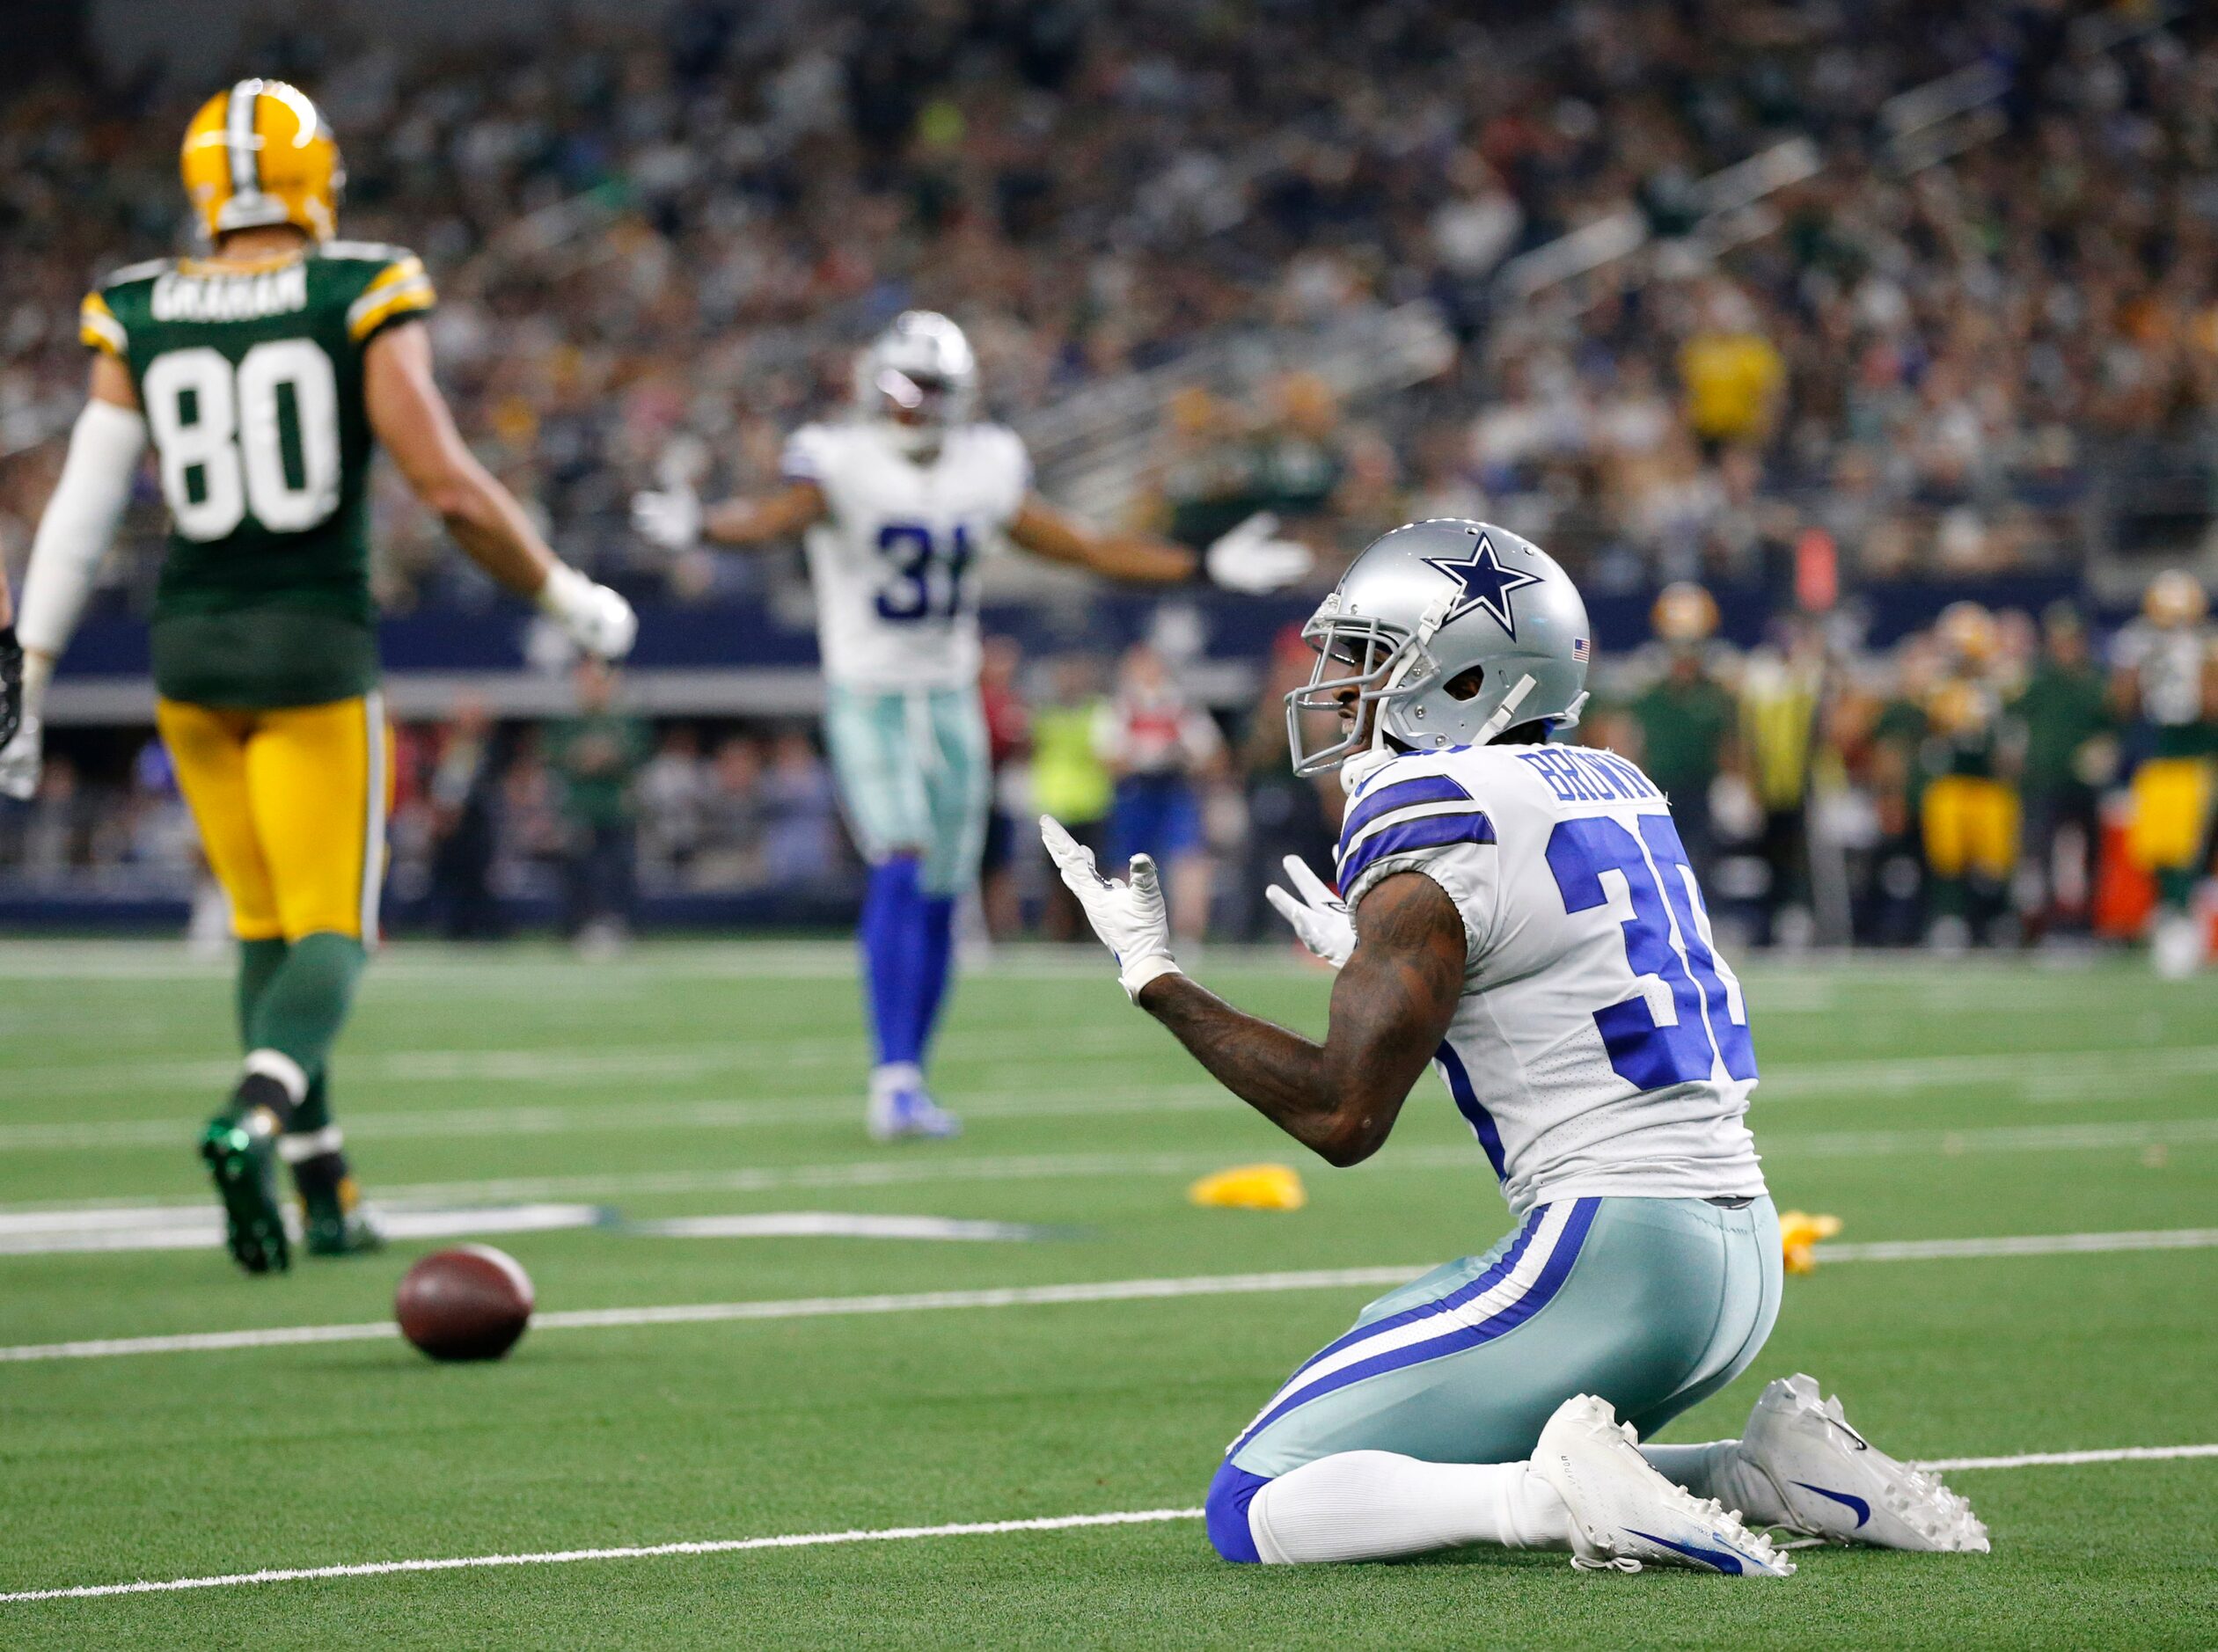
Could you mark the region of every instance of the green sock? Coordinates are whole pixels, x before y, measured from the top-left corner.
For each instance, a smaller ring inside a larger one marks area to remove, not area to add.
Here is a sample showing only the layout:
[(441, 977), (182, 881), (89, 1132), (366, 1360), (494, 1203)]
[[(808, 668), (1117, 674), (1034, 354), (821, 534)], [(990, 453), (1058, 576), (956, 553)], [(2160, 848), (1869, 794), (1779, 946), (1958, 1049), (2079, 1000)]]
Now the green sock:
[(1965, 890), (1963, 880), (1936, 876), (1930, 881), (1929, 892), (1932, 910), (1936, 917), (1963, 917), (1965, 913)]
[(289, 947), (282, 939), (244, 940), (239, 943), (236, 995), (237, 1018), (242, 1046), (249, 1049), (255, 1046), (252, 1032), (259, 1005), (272, 979), (286, 961)]
[(2164, 869), (2158, 872), (2156, 881), (2160, 900), (2165, 908), (2173, 912), (2185, 913), (2192, 909), (2199, 874), (2195, 870)]
[(322, 1075), (331, 1048), (345, 1022), (356, 982), (366, 961), (366, 950), (359, 939), (323, 931), (303, 937), (290, 945), (282, 965), (274, 971), (257, 999), (245, 1041), (250, 1049), (275, 1049), (297, 1064), (311, 1085)]

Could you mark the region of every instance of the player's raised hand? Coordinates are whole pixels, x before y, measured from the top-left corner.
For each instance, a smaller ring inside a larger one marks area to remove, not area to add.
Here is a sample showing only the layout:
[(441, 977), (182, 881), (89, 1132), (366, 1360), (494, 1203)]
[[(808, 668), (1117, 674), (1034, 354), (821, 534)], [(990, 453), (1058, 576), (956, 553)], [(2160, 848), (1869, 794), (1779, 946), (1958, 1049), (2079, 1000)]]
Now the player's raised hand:
[(630, 653), (637, 635), (637, 618), (630, 604), (621, 595), (566, 564), (557, 563), (550, 571), (536, 600), (578, 647), (606, 661), (618, 661)]
[(1158, 976), (1181, 972), (1172, 954), (1167, 910), (1155, 863), (1143, 854), (1131, 859), (1130, 883), (1104, 878), (1097, 869), (1092, 851), (1077, 843), (1058, 822), (1044, 814), (1040, 819), (1043, 840), (1065, 883), (1080, 903), (1099, 938), (1109, 947), (1120, 967), (1120, 981), (1131, 997)]
[(42, 765), (42, 736), (40, 718), (26, 713), (11, 739), (0, 748), (0, 795), (26, 801), (35, 794), (40, 777)]
[(1263, 595), (1286, 588), (1306, 576), (1314, 565), (1314, 554), (1304, 544), (1277, 536), (1277, 518), (1270, 512), (1255, 512), (1211, 543), (1204, 552), (1204, 571), (1211, 582), (1223, 588), (1247, 595)]
[(1288, 855), (1284, 864), (1293, 894), (1274, 884), (1266, 889), (1266, 898), (1288, 923), (1306, 948), (1336, 969), (1345, 965), (1356, 945), (1356, 932), (1349, 908), (1299, 856)]
[(634, 530), (650, 542), (669, 551), (691, 550), (701, 537), (704, 513), (698, 493), (689, 483), (679, 481), (662, 489), (636, 492), (632, 500), (632, 521)]

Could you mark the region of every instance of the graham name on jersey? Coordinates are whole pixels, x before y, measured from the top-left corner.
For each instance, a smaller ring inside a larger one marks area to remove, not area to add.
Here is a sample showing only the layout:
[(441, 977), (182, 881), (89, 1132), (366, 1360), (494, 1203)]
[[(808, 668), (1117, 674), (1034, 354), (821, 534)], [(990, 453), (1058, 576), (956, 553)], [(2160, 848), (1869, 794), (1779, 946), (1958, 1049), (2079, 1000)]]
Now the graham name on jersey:
[(157, 279), (150, 299), (153, 319), (161, 322), (247, 320), (303, 311), (308, 304), (307, 266), (297, 260), (284, 267), (250, 274), (199, 275), (171, 271)]

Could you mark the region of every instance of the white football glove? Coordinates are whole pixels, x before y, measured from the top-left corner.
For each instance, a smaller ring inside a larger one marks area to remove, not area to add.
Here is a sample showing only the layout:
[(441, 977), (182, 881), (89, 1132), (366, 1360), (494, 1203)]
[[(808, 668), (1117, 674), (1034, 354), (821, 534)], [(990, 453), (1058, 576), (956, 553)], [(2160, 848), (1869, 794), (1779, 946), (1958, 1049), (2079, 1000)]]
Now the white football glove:
[(1172, 955), (1168, 914), (1156, 866), (1152, 858), (1142, 854), (1131, 859), (1130, 883), (1105, 879), (1097, 870), (1093, 852), (1080, 844), (1050, 815), (1039, 817), (1043, 839), (1065, 882), (1080, 903), (1096, 933), (1120, 965), (1120, 982), (1131, 997), (1161, 975), (1182, 973)]
[(663, 489), (637, 492), (632, 499), (632, 521), (634, 531), (652, 543), (669, 551), (686, 551), (696, 545), (702, 533), (704, 513), (699, 498), (691, 484), (678, 481)]
[(630, 652), (637, 634), (637, 618), (630, 604), (619, 592), (597, 583), (567, 564), (557, 563), (549, 572), (536, 601), (579, 648), (608, 661), (619, 660)]
[(40, 719), (26, 711), (14, 736), (4, 747), (0, 747), (0, 795), (27, 801), (35, 794), (40, 777), (42, 764), (42, 734)]
[(1277, 518), (1270, 512), (1255, 512), (1211, 544), (1203, 553), (1203, 567), (1208, 580), (1218, 587), (1245, 595), (1262, 595), (1285, 588), (1307, 575), (1314, 564), (1314, 555), (1306, 545), (1277, 536)]
[(1296, 892), (1292, 895), (1275, 884), (1266, 889), (1266, 900), (1285, 918), (1303, 945), (1314, 954), (1336, 969), (1345, 965), (1358, 941), (1349, 908), (1312, 870), (1299, 856), (1289, 855), (1283, 860), (1286, 874)]

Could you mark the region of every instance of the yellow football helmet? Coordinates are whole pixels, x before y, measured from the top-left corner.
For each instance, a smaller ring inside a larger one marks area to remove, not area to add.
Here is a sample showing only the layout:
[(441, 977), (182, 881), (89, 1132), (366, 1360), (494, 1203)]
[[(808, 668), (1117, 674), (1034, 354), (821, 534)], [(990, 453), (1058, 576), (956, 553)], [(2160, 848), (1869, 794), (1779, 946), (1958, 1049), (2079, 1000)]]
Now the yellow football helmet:
[(1968, 665), (1984, 665), (1995, 658), (2001, 639), (1994, 617), (1985, 607), (1974, 602), (1961, 601), (1949, 604), (1940, 615), (1935, 630), (1943, 646), (1958, 661)]
[(1656, 599), (1651, 610), (1651, 625), (1656, 634), (1667, 642), (1681, 644), (1698, 642), (1709, 637), (1716, 630), (1720, 619), (1717, 602), (1702, 585), (1690, 581), (1679, 581), (1666, 586)]
[(2208, 608), (2207, 596), (2200, 581), (2183, 569), (2169, 569), (2156, 574), (2145, 589), (2143, 606), (2148, 618), (2159, 627), (2175, 628), (2196, 624), (2203, 618)]
[(293, 223), (319, 241), (331, 238), (346, 175), (336, 143), (315, 104), (297, 89), (279, 80), (245, 79), (207, 100), (188, 125), (180, 155), (181, 181), (210, 240), (229, 230)]

